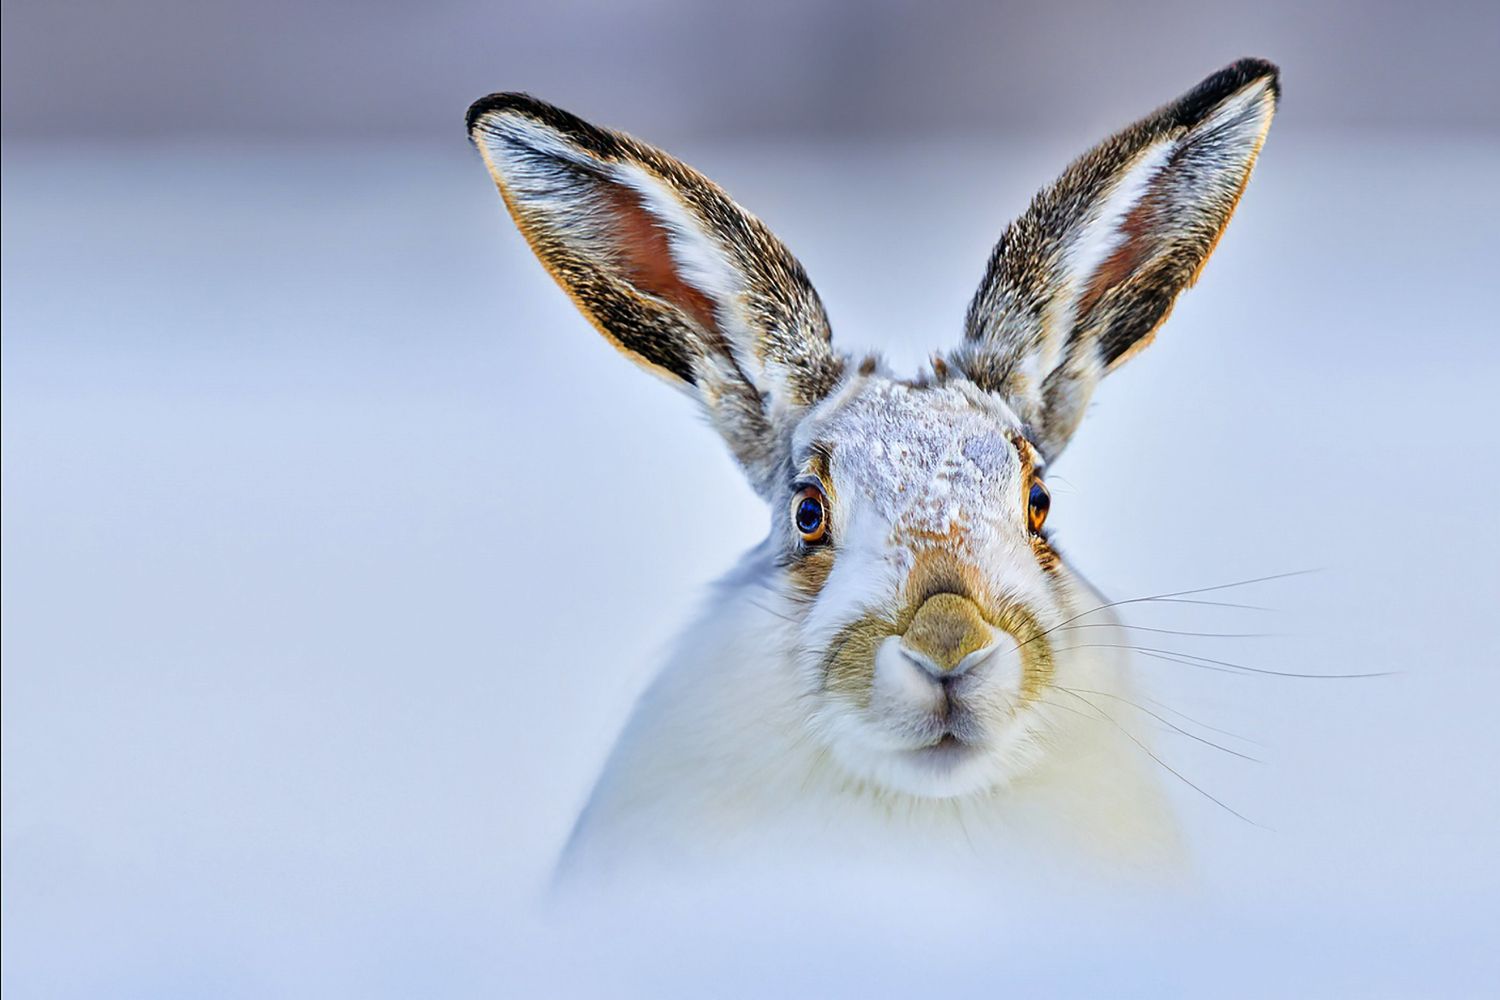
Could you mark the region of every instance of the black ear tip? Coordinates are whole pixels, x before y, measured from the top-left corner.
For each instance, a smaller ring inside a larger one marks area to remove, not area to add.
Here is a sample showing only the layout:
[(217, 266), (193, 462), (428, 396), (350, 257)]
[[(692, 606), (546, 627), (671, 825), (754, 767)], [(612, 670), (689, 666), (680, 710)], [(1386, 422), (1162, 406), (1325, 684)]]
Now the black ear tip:
[(596, 127), (560, 108), (522, 92), (499, 92), (482, 97), (471, 105), (466, 114), (466, 124), (471, 140), (481, 142), (481, 133), (499, 133), (506, 129), (493, 119), (499, 116), (524, 119), (543, 130), (551, 130), (575, 145), (594, 155), (609, 158), (621, 155), (618, 136)]
[(472, 133), (480, 119), (487, 114), (509, 111), (535, 116), (549, 106), (525, 93), (517, 92), (498, 92), (482, 97), (471, 104), (466, 113), (466, 129)]
[(1246, 58), (1237, 61), (1211, 75), (1165, 110), (1169, 121), (1178, 126), (1192, 128), (1198, 125), (1226, 100), (1249, 86), (1265, 83), (1273, 104), (1280, 102), (1279, 68), (1264, 59)]
[(1280, 98), (1280, 71), (1278, 66), (1264, 59), (1249, 57), (1236, 61), (1222, 72), (1239, 80), (1234, 90), (1254, 82), (1268, 81), (1268, 87), (1274, 100)]

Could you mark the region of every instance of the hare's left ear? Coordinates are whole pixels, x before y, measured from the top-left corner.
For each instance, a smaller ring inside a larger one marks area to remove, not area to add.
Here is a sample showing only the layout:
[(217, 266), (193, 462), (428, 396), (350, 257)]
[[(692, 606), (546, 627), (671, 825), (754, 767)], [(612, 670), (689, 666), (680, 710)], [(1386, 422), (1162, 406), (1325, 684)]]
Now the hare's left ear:
[(767, 229), (706, 178), (661, 151), (622, 134), (595, 126), (525, 94), (494, 94), (475, 103), (467, 113), (470, 134), (515, 221), (538, 257), (593, 325), (624, 354), (696, 398), (760, 492), (771, 496), (789, 471), (790, 432), (799, 414), (830, 391), (843, 372), (843, 361), (832, 352), (827, 317), (800, 264)]
[(1247, 58), (1213, 75), (1186, 95), (1100, 144), (1073, 164), (1001, 237), (967, 317), (964, 345), (951, 360), (978, 385), (1004, 396), (1028, 425), (1034, 442), (1049, 459), (1061, 451), (1074, 431), (1098, 380), (1149, 342), (1182, 290), (1192, 284), (1218, 241), (1242, 193), (1273, 116), (1279, 94), (1278, 71), (1271, 63)]

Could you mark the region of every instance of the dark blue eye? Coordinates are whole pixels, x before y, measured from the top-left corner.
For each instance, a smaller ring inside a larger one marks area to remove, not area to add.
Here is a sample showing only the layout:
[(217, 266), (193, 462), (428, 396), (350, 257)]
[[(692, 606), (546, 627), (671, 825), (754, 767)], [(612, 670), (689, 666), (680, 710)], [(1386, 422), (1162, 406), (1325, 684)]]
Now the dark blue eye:
[(793, 500), (793, 517), (794, 523), (804, 542), (809, 544), (818, 542), (825, 537), (827, 528), (826, 519), (825, 500), (821, 491), (815, 487), (809, 486), (798, 492)]
[(1040, 534), (1050, 509), (1050, 495), (1046, 487), (1040, 480), (1034, 480), (1030, 488), (1028, 498), (1028, 520), (1030, 529), (1033, 533)]

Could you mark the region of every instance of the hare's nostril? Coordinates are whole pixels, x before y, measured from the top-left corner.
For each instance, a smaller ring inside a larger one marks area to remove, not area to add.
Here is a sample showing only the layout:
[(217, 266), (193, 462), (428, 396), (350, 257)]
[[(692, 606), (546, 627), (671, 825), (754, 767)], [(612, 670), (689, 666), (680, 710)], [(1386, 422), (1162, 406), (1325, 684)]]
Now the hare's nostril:
[(903, 646), (901, 650), (906, 659), (939, 684), (945, 691), (971, 672), (975, 670), (994, 657), (998, 649), (998, 644), (990, 643), (970, 653), (950, 666), (944, 666), (927, 656)]

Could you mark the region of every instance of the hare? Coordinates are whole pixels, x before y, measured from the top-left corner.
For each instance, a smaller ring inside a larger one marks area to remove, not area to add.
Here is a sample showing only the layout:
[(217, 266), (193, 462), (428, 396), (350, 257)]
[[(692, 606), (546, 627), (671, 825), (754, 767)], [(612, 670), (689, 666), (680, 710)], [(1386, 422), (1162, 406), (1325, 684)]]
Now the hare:
[[(1180, 839), (1144, 735), (1100, 705), (1129, 697), (1129, 666), (1110, 609), (1049, 542), (1047, 470), (1073, 436), (1098, 381), (1147, 345), (1212, 252), (1243, 192), (1279, 100), (1278, 68), (1246, 58), (1079, 157), (1001, 236), (968, 311), (962, 342), (915, 379), (836, 351), (823, 307), (801, 265), (763, 225), (697, 172), (657, 149), (520, 93), (491, 94), (468, 109), (467, 128), (516, 224), (542, 263), (588, 319), (619, 351), (692, 397), (770, 508), (769, 535), (718, 584), (708, 607), (635, 708), (564, 850), (563, 869), (682, 863), (752, 849), (849, 853), (888, 849), (939, 857), (947, 844), (1015, 860), (1033, 849), (1133, 868), (1175, 864)], [(1089, 643), (1058, 642), (1057, 628), (1084, 617), (1099, 630)]]

